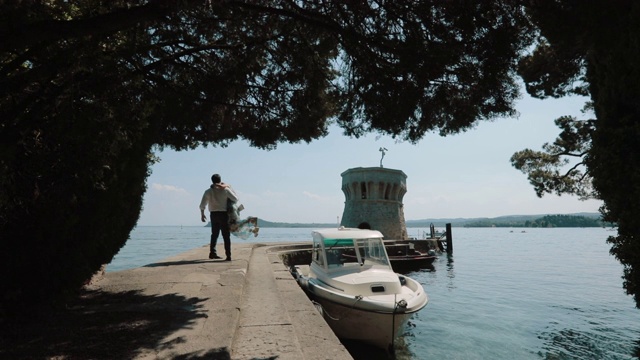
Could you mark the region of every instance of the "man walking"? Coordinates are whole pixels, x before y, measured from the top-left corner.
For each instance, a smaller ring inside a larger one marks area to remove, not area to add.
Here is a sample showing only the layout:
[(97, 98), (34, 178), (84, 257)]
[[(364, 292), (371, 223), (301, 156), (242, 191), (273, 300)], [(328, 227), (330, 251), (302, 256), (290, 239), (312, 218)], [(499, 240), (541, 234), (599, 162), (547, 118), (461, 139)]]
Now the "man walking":
[(221, 231), (224, 242), (226, 261), (231, 261), (231, 251), (230, 236), (229, 219), (227, 209), (227, 201), (230, 200), (235, 202), (239, 199), (233, 190), (230, 185), (223, 183), (219, 174), (215, 174), (211, 176), (212, 185), (204, 193), (200, 205), (201, 221), (206, 223), (206, 217), (204, 211), (207, 205), (210, 212), (211, 226), (212, 233), (211, 234), (209, 259), (220, 259), (216, 251), (216, 246), (218, 237)]

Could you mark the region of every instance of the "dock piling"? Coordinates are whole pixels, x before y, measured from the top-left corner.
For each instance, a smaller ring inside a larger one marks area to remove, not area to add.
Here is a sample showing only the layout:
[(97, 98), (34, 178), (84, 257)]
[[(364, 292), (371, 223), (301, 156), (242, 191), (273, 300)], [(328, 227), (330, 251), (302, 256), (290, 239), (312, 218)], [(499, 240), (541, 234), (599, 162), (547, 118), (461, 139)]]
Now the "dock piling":
[(453, 243), (452, 236), (451, 227), (451, 223), (447, 223), (446, 226), (446, 235), (445, 233), (446, 239), (446, 248), (447, 254), (452, 255), (453, 251), (453, 246), (452, 241)]

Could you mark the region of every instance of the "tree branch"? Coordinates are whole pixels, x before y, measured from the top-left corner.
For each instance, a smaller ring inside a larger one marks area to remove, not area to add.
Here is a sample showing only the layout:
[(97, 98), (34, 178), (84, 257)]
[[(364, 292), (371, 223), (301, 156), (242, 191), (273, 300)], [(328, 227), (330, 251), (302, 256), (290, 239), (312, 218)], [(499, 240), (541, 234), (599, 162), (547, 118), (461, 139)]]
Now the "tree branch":
[(47, 20), (30, 23), (18, 22), (18, 25), (10, 27), (6, 26), (0, 27), (0, 52), (11, 51), (22, 48), (30, 48), (40, 43), (48, 43), (66, 39), (105, 34), (129, 28), (142, 22), (157, 20), (175, 11), (202, 5), (202, 0), (183, 0), (179, 2), (180, 8), (174, 1), (162, 0), (154, 0), (145, 5), (129, 8), (124, 8), (93, 17), (70, 21), (52, 20)]
[(581, 158), (585, 156), (588, 152), (589, 151), (585, 151), (581, 153), (563, 152), (561, 152), (552, 154), (548, 154), (555, 157), (566, 156), (579, 157)]
[(559, 178), (563, 178), (562, 179), (570, 177), (571, 172), (578, 168), (580, 166), (585, 165), (583, 164), (585, 163), (581, 162), (574, 165), (574, 166), (565, 172), (566, 173)]

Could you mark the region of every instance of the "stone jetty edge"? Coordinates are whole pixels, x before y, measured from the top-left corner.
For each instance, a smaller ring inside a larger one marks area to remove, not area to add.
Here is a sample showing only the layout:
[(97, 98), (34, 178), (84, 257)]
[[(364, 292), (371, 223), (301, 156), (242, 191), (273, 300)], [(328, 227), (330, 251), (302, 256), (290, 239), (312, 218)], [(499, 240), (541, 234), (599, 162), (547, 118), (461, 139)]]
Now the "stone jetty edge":
[[(157, 323), (156, 334), (138, 342), (125, 356), (135, 359), (208, 358), (215, 359), (244, 359), (277, 358), (281, 360), (292, 359), (353, 359), (329, 327), (280, 259), (279, 252), (300, 243), (232, 242), (232, 261), (208, 260), (208, 246), (199, 247), (139, 268), (105, 273), (93, 279), (84, 289), (88, 292), (114, 295), (112, 303), (103, 303), (98, 306), (81, 302), (76, 306), (84, 312), (98, 313), (105, 311), (122, 314), (113, 318), (122, 320), (130, 311), (132, 323), (141, 320), (133, 314), (142, 311), (147, 322)], [(137, 294), (124, 302), (116, 294)]]

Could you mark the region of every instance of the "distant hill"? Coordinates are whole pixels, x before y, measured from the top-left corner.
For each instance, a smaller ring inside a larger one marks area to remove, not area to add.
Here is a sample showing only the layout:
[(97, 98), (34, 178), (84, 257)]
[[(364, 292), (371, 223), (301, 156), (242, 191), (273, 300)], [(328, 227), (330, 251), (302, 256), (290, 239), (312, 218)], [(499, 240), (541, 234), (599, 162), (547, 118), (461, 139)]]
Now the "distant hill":
[[(466, 218), (410, 220), (406, 221), (407, 227), (426, 227), (432, 224), (437, 227), (443, 227), (448, 223), (455, 227), (486, 227), (490, 226), (503, 227), (537, 227), (532, 224), (540, 224), (549, 217), (571, 217), (584, 219), (582, 222), (577, 219), (573, 219), (576, 227), (593, 226), (605, 226), (602, 222), (600, 213), (594, 213), (580, 212), (582, 213), (562, 214), (548, 214), (526, 215), (510, 215), (500, 216), (493, 218)], [(571, 227), (560, 221), (556, 227)]]
[(603, 223), (600, 216), (570, 215), (559, 214), (561, 215), (546, 215), (533, 219), (526, 217), (519, 217), (499, 218), (474, 221), (463, 225), (466, 227), (517, 227), (540, 228), (558, 228), (589, 227), (603, 227), (611, 225)]
[[(320, 223), (293, 223), (275, 222), (271, 222), (258, 218), (258, 227), (263, 228), (327, 228), (336, 227), (336, 224)], [(204, 227), (211, 227), (211, 222), (208, 222)]]
[(547, 214), (525, 215), (509, 215), (492, 218), (455, 218), (433, 219), (411, 220), (406, 220), (406, 225), (409, 227), (428, 227), (432, 223), (437, 227), (444, 227), (448, 222), (454, 227), (485, 227), (493, 225), (503, 227), (524, 227), (527, 222), (533, 223), (545, 217), (557, 215), (580, 217), (597, 221), (601, 220), (601, 215), (598, 213), (594, 213), (580, 212), (582, 213), (562, 214)]
[(293, 223), (275, 222), (271, 222), (258, 218), (258, 226), (262, 228), (324, 228), (337, 227), (336, 223)]
[[(428, 227), (432, 224), (436, 227), (444, 227), (448, 222), (454, 227), (482, 227), (494, 225), (501, 226), (524, 227), (526, 222), (533, 223), (546, 216), (555, 215), (565, 215), (570, 216), (583, 217), (588, 219), (599, 220), (602, 216), (598, 213), (585, 213), (561, 214), (518, 215), (510, 215), (493, 218), (447, 218), (431, 219), (409, 220), (405, 221), (407, 227)], [(258, 219), (258, 226), (264, 228), (325, 228), (336, 227), (336, 223), (294, 223), (274, 222)], [(476, 226), (471, 225), (476, 224)]]

